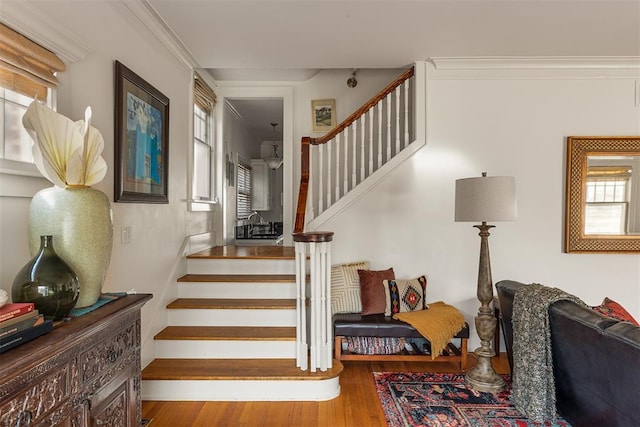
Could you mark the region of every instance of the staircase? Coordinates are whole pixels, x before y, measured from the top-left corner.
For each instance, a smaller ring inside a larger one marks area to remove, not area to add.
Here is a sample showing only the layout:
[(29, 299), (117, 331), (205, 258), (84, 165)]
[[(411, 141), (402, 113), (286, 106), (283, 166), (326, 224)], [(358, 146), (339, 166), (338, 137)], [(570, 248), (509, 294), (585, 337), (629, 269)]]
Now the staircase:
[(343, 365), (333, 360), (333, 367), (325, 371), (307, 372), (296, 367), (296, 285), (294, 248), (279, 246), (245, 247), (227, 246), (212, 248), (187, 256), (187, 274), (178, 279), (178, 299), (167, 305), (168, 326), (155, 336), (156, 359), (142, 370), (142, 400), (241, 401), (282, 400), (311, 401), (332, 399), (340, 394), (339, 376)]
[(318, 230), (327, 222), (369, 191), (387, 175), (418, 151), (426, 142), (426, 68), (423, 62), (409, 68), (329, 132), (321, 137), (301, 137), (300, 180), (294, 227), (294, 233), (306, 232)]

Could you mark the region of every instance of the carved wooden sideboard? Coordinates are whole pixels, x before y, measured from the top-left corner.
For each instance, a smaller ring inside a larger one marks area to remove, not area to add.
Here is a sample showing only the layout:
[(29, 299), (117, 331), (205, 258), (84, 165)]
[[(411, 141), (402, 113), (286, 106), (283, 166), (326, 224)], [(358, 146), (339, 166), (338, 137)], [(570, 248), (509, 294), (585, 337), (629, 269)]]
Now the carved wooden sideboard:
[(57, 324), (51, 332), (0, 355), (0, 426), (61, 426), (68, 427), (91, 426), (110, 426), (114, 427), (139, 426), (141, 421), (140, 378), (140, 312), (144, 303), (153, 296), (146, 294), (122, 297), (78, 318)]

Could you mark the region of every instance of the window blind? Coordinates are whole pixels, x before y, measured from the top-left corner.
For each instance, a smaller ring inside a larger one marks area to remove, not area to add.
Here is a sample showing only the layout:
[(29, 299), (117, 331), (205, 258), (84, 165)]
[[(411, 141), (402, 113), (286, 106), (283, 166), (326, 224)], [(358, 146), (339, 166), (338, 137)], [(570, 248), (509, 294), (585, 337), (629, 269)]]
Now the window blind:
[(55, 73), (66, 69), (66, 65), (53, 53), (10, 28), (0, 22), (0, 85), (6, 88), (32, 98), (36, 98), (42, 100), (46, 99), (47, 88), (55, 88), (58, 83)]
[(251, 207), (252, 191), (252, 186), (251, 167), (243, 163), (239, 163), (237, 169), (237, 219), (247, 219), (250, 215), (252, 211)]
[(194, 75), (194, 100), (197, 105), (201, 108), (207, 112), (212, 112), (217, 102), (217, 98), (215, 93), (196, 72)]

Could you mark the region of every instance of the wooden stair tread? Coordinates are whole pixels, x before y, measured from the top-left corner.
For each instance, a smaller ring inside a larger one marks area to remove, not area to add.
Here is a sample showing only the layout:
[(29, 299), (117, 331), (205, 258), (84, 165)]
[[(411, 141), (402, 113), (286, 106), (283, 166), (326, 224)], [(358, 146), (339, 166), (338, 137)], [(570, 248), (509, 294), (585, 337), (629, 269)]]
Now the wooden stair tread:
[(282, 259), (295, 260), (295, 248), (291, 246), (221, 246), (209, 248), (186, 256), (189, 259), (269, 259), (273, 260)]
[(296, 309), (296, 299), (225, 299), (203, 298), (179, 298), (167, 305), (167, 309)]
[(179, 282), (221, 282), (244, 283), (296, 283), (296, 278), (295, 274), (240, 274), (236, 275), (224, 274), (187, 274), (176, 280)]
[(142, 380), (321, 380), (335, 378), (342, 372), (343, 366), (339, 361), (334, 360), (332, 368), (324, 372), (319, 370), (315, 372), (301, 371), (296, 365), (295, 359), (155, 359), (142, 370)]
[(245, 327), (227, 326), (168, 326), (155, 336), (154, 339), (159, 340), (223, 340), (234, 341), (239, 340), (262, 341), (295, 341), (296, 337), (296, 327), (262, 327), (249, 326)]

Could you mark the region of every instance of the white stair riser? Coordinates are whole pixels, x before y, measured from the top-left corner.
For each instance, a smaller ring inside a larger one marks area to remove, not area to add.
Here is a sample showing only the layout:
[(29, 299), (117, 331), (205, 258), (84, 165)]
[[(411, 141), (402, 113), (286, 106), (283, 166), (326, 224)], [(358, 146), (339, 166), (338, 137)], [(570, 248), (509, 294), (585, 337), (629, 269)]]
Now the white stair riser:
[(331, 379), (310, 381), (270, 380), (185, 380), (178, 381), (166, 380), (142, 380), (141, 394), (142, 400), (157, 401), (177, 400), (188, 401), (323, 401), (332, 399), (340, 395), (339, 376)]
[(184, 358), (213, 359), (222, 358), (245, 359), (252, 359), (257, 357), (267, 359), (279, 359), (288, 358), (295, 359), (295, 341), (244, 341), (234, 340), (230, 341), (214, 340), (157, 340), (155, 349), (157, 358)]
[(233, 283), (211, 282), (178, 282), (178, 296), (181, 298), (212, 298), (233, 299), (237, 298), (254, 299), (294, 299), (296, 296), (296, 283)]
[(170, 309), (168, 312), (168, 324), (174, 326), (296, 326), (296, 315), (295, 309), (253, 309), (249, 310), (235, 309)]
[(295, 262), (292, 260), (276, 260), (258, 259), (254, 260), (232, 259), (187, 259), (187, 272), (191, 274), (295, 274)]

